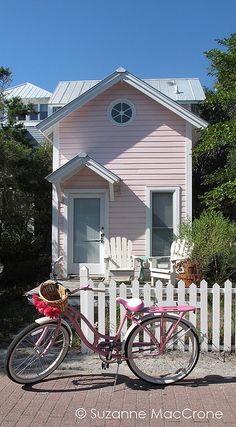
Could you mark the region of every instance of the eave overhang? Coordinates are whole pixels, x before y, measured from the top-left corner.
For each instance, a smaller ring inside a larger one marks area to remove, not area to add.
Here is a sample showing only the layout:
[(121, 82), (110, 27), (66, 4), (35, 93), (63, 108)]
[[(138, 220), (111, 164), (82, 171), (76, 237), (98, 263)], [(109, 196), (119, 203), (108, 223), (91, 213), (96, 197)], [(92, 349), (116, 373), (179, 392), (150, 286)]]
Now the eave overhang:
[(61, 188), (61, 184), (75, 174), (79, 172), (82, 168), (87, 167), (94, 172), (106, 180), (109, 184), (110, 200), (114, 200), (114, 185), (120, 181), (120, 178), (115, 174), (93, 159), (87, 154), (82, 152), (50, 174), (46, 178), (48, 181), (56, 186), (57, 192), (60, 200)]

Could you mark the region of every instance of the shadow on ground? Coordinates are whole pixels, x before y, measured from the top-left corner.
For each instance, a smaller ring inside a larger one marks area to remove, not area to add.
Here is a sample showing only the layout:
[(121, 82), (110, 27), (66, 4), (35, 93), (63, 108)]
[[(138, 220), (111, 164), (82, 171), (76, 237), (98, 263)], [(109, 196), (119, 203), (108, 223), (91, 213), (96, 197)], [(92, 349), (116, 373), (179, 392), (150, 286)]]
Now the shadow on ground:
[[(22, 386), (23, 389), (28, 391), (40, 393), (53, 393), (64, 392), (87, 391), (110, 387), (113, 387), (115, 378), (115, 374), (106, 374), (84, 374), (80, 375), (72, 374), (73, 375), (64, 374), (57, 376), (52, 376), (38, 383)], [(225, 377), (218, 375), (208, 375), (196, 378), (189, 378), (171, 385), (171, 387), (198, 387), (207, 386), (211, 384), (217, 384), (236, 383), (236, 377)], [(116, 392), (125, 387), (130, 389), (147, 391), (149, 390), (164, 389), (170, 386), (157, 386), (149, 384), (141, 380), (123, 375), (119, 375), (115, 389)], [(58, 381), (58, 386), (55, 380)], [(63, 387), (62, 383), (63, 380)]]

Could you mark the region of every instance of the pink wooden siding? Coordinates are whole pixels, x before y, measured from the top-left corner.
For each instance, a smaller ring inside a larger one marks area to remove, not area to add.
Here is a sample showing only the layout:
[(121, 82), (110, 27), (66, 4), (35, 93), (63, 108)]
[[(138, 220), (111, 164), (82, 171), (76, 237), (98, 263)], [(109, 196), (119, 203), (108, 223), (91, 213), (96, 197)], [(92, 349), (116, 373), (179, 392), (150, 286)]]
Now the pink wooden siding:
[[(60, 165), (65, 163), (79, 153), (84, 152), (119, 176), (122, 180), (115, 194), (115, 200), (111, 202), (109, 207), (110, 217), (110, 236), (122, 235), (132, 240), (135, 254), (146, 254), (146, 248), (146, 187), (181, 187), (181, 215), (186, 216), (186, 175), (185, 152), (185, 121), (178, 116), (125, 83), (119, 83), (61, 121), (60, 126)], [(136, 115), (133, 121), (125, 127), (115, 126), (109, 119), (107, 115), (107, 109), (110, 103), (119, 98), (126, 98), (134, 104), (136, 111)], [(107, 182), (86, 168), (65, 183), (65, 188), (108, 188)], [(60, 219), (60, 229), (62, 226), (63, 206), (62, 205)], [(63, 246), (63, 238), (61, 232), (60, 242)]]

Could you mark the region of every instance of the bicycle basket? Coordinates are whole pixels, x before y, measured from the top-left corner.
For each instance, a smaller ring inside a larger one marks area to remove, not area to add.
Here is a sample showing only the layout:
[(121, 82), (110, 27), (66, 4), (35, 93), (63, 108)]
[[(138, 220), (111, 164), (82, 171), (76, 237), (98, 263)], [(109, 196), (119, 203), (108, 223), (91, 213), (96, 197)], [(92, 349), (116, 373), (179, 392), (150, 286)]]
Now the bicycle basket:
[(68, 293), (66, 289), (61, 285), (52, 280), (48, 280), (48, 281), (41, 283), (40, 287), (39, 288), (39, 294), (40, 298), (44, 301), (46, 305), (53, 307), (59, 308), (62, 312), (66, 310), (68, 303)]

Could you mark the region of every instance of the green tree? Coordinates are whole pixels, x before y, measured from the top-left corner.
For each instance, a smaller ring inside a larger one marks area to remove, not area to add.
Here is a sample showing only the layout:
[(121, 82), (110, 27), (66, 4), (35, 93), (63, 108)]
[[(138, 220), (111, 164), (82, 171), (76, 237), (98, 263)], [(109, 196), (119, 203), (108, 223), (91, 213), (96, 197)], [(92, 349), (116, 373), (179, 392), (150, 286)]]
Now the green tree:
[(206, 99), (201, 108), (201, 114), (209, 123), (208, 128), (201, 131), (200, 136), (200, 141), (194, 152), (195, 185), (198, 186), (199, 198), (201, 202), (201, 209), (204, 208), (219, 211), (232, 219), (236, 219), (236, 167), (235, 165), (236, 155), (236, 49), (236, 33), (232, 33), (229, 38), (217, 40), (219, 47), (204, 53), (210, 62), (209, 75), (215, 77), (214, 90), (206, 90)]
[(28, 259), (32, 260), (32, 267), (35, 271), (35, 257), (42, 255), (48, 257), (50, 253), (51, 237), (50, 229), (51, 215), (51, 187), (44, 177), (51, 172), (52, 154), (51, 146), (46, 142), (40, 146), (34, 147), (25, 130), (22, 126), (17, 124), (17, 116), (29, 110), (18, 98), (7, 100), (5, 92), (11, 80), (11, 73), (9, 69), (0, 67), (0, 111), (2, 119), (0, 126), (0, 258), (5, 266)]

